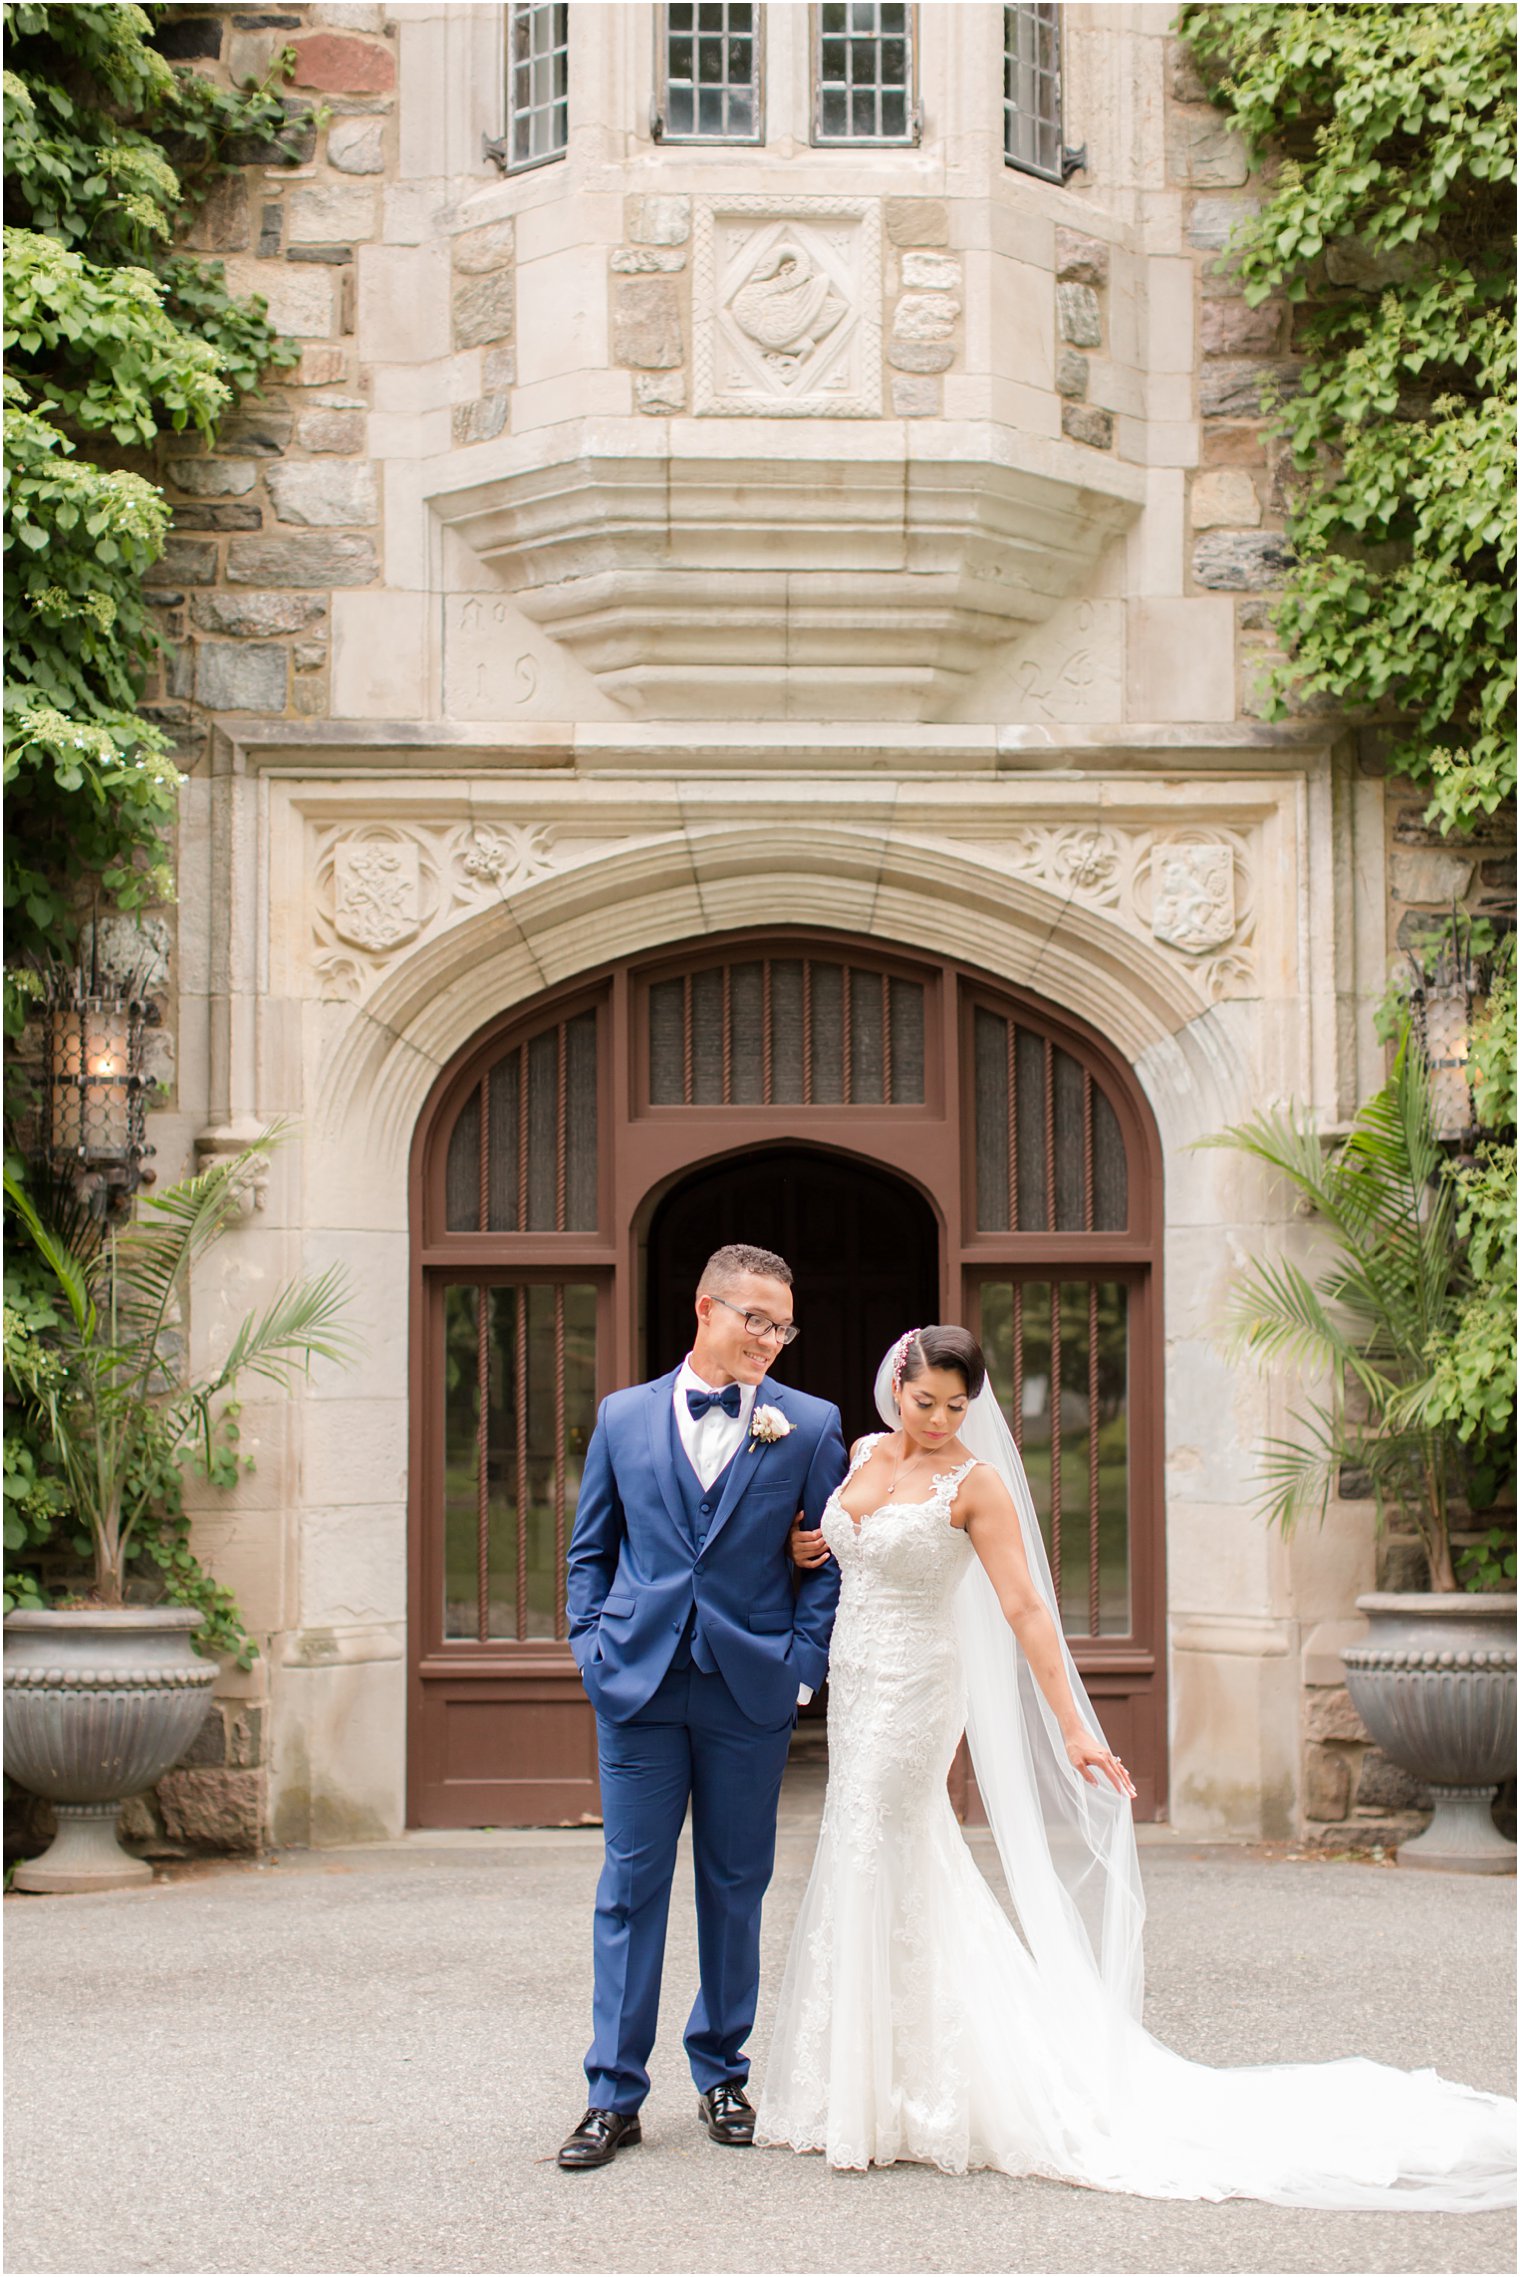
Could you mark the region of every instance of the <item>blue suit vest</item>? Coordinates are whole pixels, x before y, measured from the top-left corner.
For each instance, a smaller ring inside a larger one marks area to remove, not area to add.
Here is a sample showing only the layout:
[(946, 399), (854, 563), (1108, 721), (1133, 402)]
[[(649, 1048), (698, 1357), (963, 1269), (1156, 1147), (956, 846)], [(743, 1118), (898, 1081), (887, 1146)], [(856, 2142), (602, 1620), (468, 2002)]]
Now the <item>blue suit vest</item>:
[[(700, 1551), (720, 1504), (734, 1458), (730, 1459), (708, 1488), (702, 1485), (683, 1443), (672, 1400), (670, 1419), (671, 1461), (673, 1475), (693, 1550)], [(716, 1673), (716, 1663), (702, 1634), (700, 1611), (693, 1591), (692, 1607), (671, 1664), (675, 1669), (692, 1663), (704, 1674)], [(741, 1438), (736, 1454), (742, 1450), (745, 1441)]]

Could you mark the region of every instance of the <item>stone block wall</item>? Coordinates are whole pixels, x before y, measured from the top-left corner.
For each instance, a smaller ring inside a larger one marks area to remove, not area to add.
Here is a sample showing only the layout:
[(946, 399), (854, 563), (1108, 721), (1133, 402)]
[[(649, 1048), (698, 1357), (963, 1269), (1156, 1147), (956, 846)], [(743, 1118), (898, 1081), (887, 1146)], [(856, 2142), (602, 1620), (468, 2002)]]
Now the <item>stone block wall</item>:
[[(263, 1848), (267, 1821), (266, 1716), (262, 1704), (217, 1699), (210, 1704), (202, 1728), (178, 1765), (151, 1789), (124, 1801), (117, 1822), (118, 1837), (133, 1854), (160, 1863), (214, 1854), (255, 1855)], [(41, 1798), (20, 1794), (6, 1802), (5, 1860), (38, 1855), (53, 1840), (57, 1822), (51, 1806)]]
[[(184, 11), (171, 27), (170, 52), (224, 84), (265, 77), (284, 48), (296, 58), (284, 101), (296, 124), (288, 143), (294, 164), (269, 163), (259, 150), (219, 186), (184, 234), (187, 248), (222, 263), (232, 291), (263, 296), (274, 324), (302, 350), (294, 370), (272, 373), (265, 391), (225, 423), (211, 452), (193, 435), (168, 439), (155, 472), (174, 507), (175, 535), (149, 580), (170, 654), (145, 708), (174, 736), (185, 764), (202, 761), (209, 714), (319, 717), (330, 709), (331, 591), (374, 585), (381, 576), (382, 506), (376, 466), (367, 454), (370, 393), (355, 359), (357, 251), (383, 231), (382, 177), (394, 159), (395, 35), (381, 6), (315, 4), (283, 9)], [(496, 307), (473, 318), (477, 336), (510, 339), (510, 289), (494, 281), (511, 256), (510, 231), (505, 248), (463, 246), (459, 265), (479, 269), (470, 286), (496, 292)], [(456, 407), (484, 430), (493, 412), (479, 403)]]
[(1225, 130), (1183, 42), (1168, 42), (1166, 159), (1169, 180), (1185, 197), (1185, 245), (1195, 276), (1197, 323), (1195, 376), (1198, 448), (1186, 480), (1191, 590), (1232, 596), (1235, 616), (1239, 716), (1262, 717), (1266, 712), (1265, 674), (1280, 657), (1270, 632), (1270, 595), (1280, 585), (1290, 557), (1285, 536), (1284, 452), (1268, 433), (1270, 404), (1294, 388), (1301, 361), (1294, 355), (1288, 304), (1277, 299), (1252, 308), (1226, 251), (1232, 232), (1261, 207), (1240, 137)]
[(1420, 1783), (1393, 1763), (1376, 1747), (1352, 1704), (1334, 1651), (1311, 1652), (1305, 1654), (1302, 1718), (1303, 1747), (1300, 1804), (1304, 1840), (1310, 1847), (1355, 1849), (1394, 1848), (1428, 1824), (1429, 1800)]

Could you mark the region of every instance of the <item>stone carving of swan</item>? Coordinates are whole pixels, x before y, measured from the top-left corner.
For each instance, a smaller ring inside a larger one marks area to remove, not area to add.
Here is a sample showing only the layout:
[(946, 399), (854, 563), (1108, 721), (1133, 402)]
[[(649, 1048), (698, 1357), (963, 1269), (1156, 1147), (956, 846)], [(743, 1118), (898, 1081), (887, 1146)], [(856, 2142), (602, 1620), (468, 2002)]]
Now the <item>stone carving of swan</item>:
[(784, 244), (764, 257), (732, 300), (732, 314), (743, 331), (770, 357), (794, 357), (810, 350), (838, 324), (847, 305), (834, 291), (827, 275), (821, 272), (794, 246)]

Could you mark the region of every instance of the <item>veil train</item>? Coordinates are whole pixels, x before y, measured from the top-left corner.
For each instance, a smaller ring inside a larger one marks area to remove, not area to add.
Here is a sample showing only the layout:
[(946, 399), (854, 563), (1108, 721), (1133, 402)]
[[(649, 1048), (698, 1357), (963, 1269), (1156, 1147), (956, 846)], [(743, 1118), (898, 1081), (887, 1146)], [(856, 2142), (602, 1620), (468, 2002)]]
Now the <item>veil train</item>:
[[(1455, 2211), (1506, 2206), (1515, 2203), (1515, 2104), (1511, 2099), (1451, 2083), (1430, 2069), (1411, 2073), (1355, 2056), (1327, 2063), (1217, 2068), (1179, 2058), (1142, 2025), (1144, 1902), (1130, 1802), (1107, 1784), (1089, 1785), (1069, 1761), (1055, 1719), (1011, 1633), (990, 1579), (973, 1552), (953, 1600), (953, 1620), (964, 1674), (971, 1759), (1020, 1931), (1043, 1984), (1042, 2014), (1064, 2018), (1063, 2047), (1042, 2051), (1076, 2095), (1077, 2126), (1068, 2125), (1069, 2179), (1164, 2198), (1242, 2196), (1306, 2207)], [(1053, 1619), (1075, 1700), (1094, 1735), (1102, 1732), (1062, 1633), (1059, 1605), (1024, 1466), (989, 1381), (970, 1404), (959, 1434), (965, 1447), (1002, 1477), (1017, 1510), (1029, 1567)], [(875, 1384), (876, 1407), (889, 1430), (899, 1426), (891, 1394), (902, 1338), (884, 1356)], [(1027, 2044), (1027, 2016), (1009, 2016), (1008, 2062), (1040, 2069), (1040, 2053)]]

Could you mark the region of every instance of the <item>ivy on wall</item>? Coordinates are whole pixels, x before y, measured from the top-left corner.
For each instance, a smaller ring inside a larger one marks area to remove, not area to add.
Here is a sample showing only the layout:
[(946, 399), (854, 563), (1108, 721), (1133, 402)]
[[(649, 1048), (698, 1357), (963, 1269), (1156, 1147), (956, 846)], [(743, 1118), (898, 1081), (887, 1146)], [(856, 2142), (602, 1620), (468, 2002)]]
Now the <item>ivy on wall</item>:
[(1278, 708), (1315, 697), (1396, 719), (1391, 762), (1430, 790), (1429, 819), (1447, 830), (1471, 829), (1515, 793), (1515, 47), (1510, 9), (1441, 4), (1285, 5), (1279, 0), (1247, 0), (1245, 5), (1184, 5), (1177, 27), (1264, 171), (1265, 197), (1230, 244), (1250, 303), (1281, 293), (1295, 306), (1295, 343), (1307, 356), (1300, 386), (1273, 414), (1294, 468), (1287, 525), (1295, 557), (1273, 619), (1290, 659), (1276, 679)]
[(26, 1015), (31, 964), (73, 946), (81, 903), (94, 895), (127, 911), (173, 896), (166, 835), (174, 819), (179, 777), (163, 733), (135, 710), (156, 644), (142, 579), (162, 554), (171, 515), (151, 475), (153, 446), (164, 431), (193, 428), (206, 436), (267, 366), (293, 363), (299, 351), (278, 339), (260, 303), (230, 297), (220, 267), (173, 251), (174, 230), (237, 154), (271, 157), (290, 121), (273, 86), (231, 91), (169, 63), (152, 44), (153, 15), (137, 5), (5, 5), (5, 76), (4, 493), (6, 1031), (16, 1034)]
[[(4, 533), (5, 1032), (23, 1029), (42, 961), (71, 953), (90, 904), (130, 911), (173, 898), (171, 842), (180, 778), (166, 735), (137, 709), (158, 642), (143, 585), (168, 540), (171, 510), (151, 474), (162, 434), (190, 429), (206, 437), (267, 369), (294, 364), (300, 351), (276, 335), (261, 301), (230, 296), (221, 265), (175, 251), (175, 232), (231, 165), (278, 160), (299, 126), (276, 91), (286, 58), (264, 85), (231, 90), (169, 62), (153, 43), (164, 8), (23, 0), (5, 7)], [(16, 1419), (5, 1438), (5, 1603), (40, 1602), (79, 1560), (74, 1526), (48, 1444)], [(230, 1596), (204, 1572), (190, 1549), (178, 1466), (163, 1464), (140, 1554), (177, 1600), (202, 1610), (202, 1643), (246, 1660), (251, 1650)], [(49, 1292), (20, 1242), (8, 1250), (5, 1280), (6, 1397), (56, 1325)], [(225, 1485), (233, 1475), (235, 1422), (211, 1475)], [(24, 1084), (11, 1063), (6, 1084), (9, 1125)]]
[[(1511, 934), (1497, 951), (1489, 997), (1474, 1027), (1469, 1058), (1474, 1109), (1481, 1138), (1472, 1156), (1451, 1167), (1458, 1200), (1457, 1232), (1464, 1248), (1469, 1291), (1449, 1332), (1433, 1340), (1427, 1355), (1433, 1368), (1419, 1419), (1434, 1428), (1453, 1430), (1485, 1475), (1489, 1499), (1514, 1475), (1516, 1403), (1515, 1293), (1517, 1270), (1517, 1095), (1515, 938)], [(1492, 1528), (1462, 1564), (1468, 1586), (1513, 1587), (1516, 1567), (1513, 1523)], [(1481, 1485), (1473, 1497), (1481, 1507), (1484, 1497)]]

